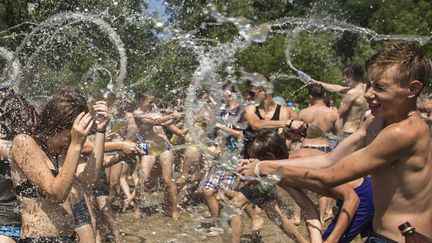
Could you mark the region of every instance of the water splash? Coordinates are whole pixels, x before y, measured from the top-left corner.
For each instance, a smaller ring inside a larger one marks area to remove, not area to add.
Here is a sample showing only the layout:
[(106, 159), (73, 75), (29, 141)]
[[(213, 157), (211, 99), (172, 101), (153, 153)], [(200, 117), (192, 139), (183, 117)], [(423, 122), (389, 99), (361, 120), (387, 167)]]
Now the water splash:
[[(97, 16), (95, 15), (84, 13), (79, 13), (67, 12), (54, 15), (39, 25), (28, 34), (16, 50), (12, 58), (7, 65), (4, 73), (7, 72), (18, 57), (22, 50), (31, 42), (31, 38), (39, 31), (41, 31), (45, 28), (56, 27), (54, 34), (49, 36), (41, 45), (39, 45), (35, 53), (31, 56), (29, 60), (33, 60), (39, 51), (43, 49), (56, 35), (68, 28), (75, 23), (84, 22), (91, 22), (100, 28), (103, 32), (107, 34), (109, 39), (116, 48), (120, 59), (119, 70), (114, 82), (114, 91), (118, 91), (122, 88), (124, 79), (126, 78), (127, 68), (127, 56), (123, 41), (113, 28), (106, 22)], [(27, 62), (26, 67), (29, 62)]]
[(0, 47), (0, 57), (4, 58), (8, 63), (11, 63), (11, 70), (8, 72), (5, 67), (5, 69), (1, 78), (3, 81), (0, 85), (0, 86), (5, 87), (13, 86), (17, 86), (19, 83), (21, 71), (21, 65), (18, 60), (13, 60), (14, 53), (7, 49), (3, 47)]

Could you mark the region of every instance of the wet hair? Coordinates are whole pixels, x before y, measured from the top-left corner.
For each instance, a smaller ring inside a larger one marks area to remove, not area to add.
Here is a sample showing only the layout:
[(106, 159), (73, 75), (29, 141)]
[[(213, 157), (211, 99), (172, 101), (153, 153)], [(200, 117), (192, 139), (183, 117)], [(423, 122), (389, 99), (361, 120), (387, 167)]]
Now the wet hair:
[(431, 74), (431, 61), (414, 43), (394, 43), (383, 49), (374, 55), (367, 61), (366, 66), (369, 76), (373, 73), (380, 72), (397, 65), (397, 73), (394, 78), (399, 82), (399, 85), (404, 86), (408, 85), (410, 81), (417, 80), (423, 84), (423, 88), (428, 84)]
[(284, 136), (278, 133), (276, 129), (264, 129), (258, 133), (255, 139), (249, 148), (249, 154), (254, 158), (261, 160), (270, 160), (287, 159), (289, 156), (288, 147), (287, 149), (286, 141)]
[(310, 96), (316, 99), (324, 99), (326, 97), (326, 93), (323, 86), (321, 84), (315, 83), (311, 83), (307, 85), (309, 96)]
[(0, 111), (1, 131), (4, 139), (8, 140), (12, 140), (16, 135), (20, 134), (24, 134), (33, 135), (33, 129), (38, 119), (38, 114), (34, 108), (22, 95), (16, 94), (14, 90), (10, 88), (5, 87), (0, 89)]
[(140, 102), (151, 99), (154, 99), (154, 96), (146, 92), (141, 92), (137, 94), (138, 101)]
[(78, 115), (82, 112), (89, 112), (85, 95), (76, 89), (69, 88), (65, 88), (59, 92), (50, 100), (48, 102), (42, 110), (38, 124), (36, 125), (35, 134), (36, 138), (40, 144), (45, 144), (47, 138), (52, 136), (61, 131), (65, 129), (71, 129), (74, 121)]
[(359, 64), (353, 64), (346, 66), (342, 72), (344, 75), (348, 77), (353, 81), (358, 83), (363, 82), (365, 81), (364, 76), (363, 66)]

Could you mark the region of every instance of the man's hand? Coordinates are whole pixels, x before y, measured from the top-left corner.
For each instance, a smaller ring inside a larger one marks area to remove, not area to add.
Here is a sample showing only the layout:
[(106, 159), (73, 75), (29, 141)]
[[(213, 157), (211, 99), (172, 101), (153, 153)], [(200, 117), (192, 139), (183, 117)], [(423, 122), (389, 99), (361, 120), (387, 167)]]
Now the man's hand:
[(287, 120), (287, 127), (290, 129), (296, 130), (302, 128), (300, 127), (305, 126), (306, 123), (304, 122), (303, 121), (290, 119), (291, 120)]
[(237, 171), (241, 174), (245, 176), (255, 176), (255, 168), (256, 164), (260, 162), (259, 160), (255, 159), (249, 159), (247, 160), (240, 160), (239, 166), (237, 169)]

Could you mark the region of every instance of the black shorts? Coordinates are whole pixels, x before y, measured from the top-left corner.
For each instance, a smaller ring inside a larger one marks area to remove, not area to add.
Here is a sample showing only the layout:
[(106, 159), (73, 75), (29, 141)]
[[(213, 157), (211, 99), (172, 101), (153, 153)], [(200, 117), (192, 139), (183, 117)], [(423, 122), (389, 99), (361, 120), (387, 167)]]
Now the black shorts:
[(74, 243), (78, 242), (77, 238), (74, 234), (73, 236), (65, 237), (66, 236), (52, 237), (47, 237), (29, 238), (21, 239), (17, 242), (22, 243)]
[(241, 188), (240, 191), (249, 201), (255, 204), (260, 207), (266, 202), (271, 201), (276, 199), (276, 197), (274, 191), (263, 191), (259, 189), (260, 185), (259, 186), (259, 182), (254, 182), (252, 183), (247, 185)]
[(96, 197), (101, 196), (108, 196), (109, 194), (109, 190), (108, 179), (103, 169), (102, 168), (99, 172), (99, 178), (96, 183), (95, 188), (93, 195)]
[(91, 217), (87, 206), (85, 200), (83, 200), (73, 205), (72, 206), (72, 211), (74, 218), (75, 227), (74, 228), (76, 229), (84, 225), (90, 224), (91, 226)]

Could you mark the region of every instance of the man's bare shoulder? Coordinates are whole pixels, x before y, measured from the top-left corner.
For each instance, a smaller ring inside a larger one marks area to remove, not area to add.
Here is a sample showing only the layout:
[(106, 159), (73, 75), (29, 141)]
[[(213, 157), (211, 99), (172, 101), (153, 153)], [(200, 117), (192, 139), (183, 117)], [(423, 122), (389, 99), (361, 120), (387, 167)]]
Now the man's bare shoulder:
[(349, 90), (346, 94), (346, 96), (352, 96), (353, 98), (362, 97), (364, 94), (364, 90), (362, 90), (358, 88), (353, 88)]
[(394, 146), (409, 148), (419, 141), (422, 137), (429, 138), (429, 128), (425, 122), (421, 118), (415, 117), (411, 117), (401, 121), (388, 126), (382, 130), (381, 135), (385, 136), (389, 139), (389, 143), (390, 143)]

